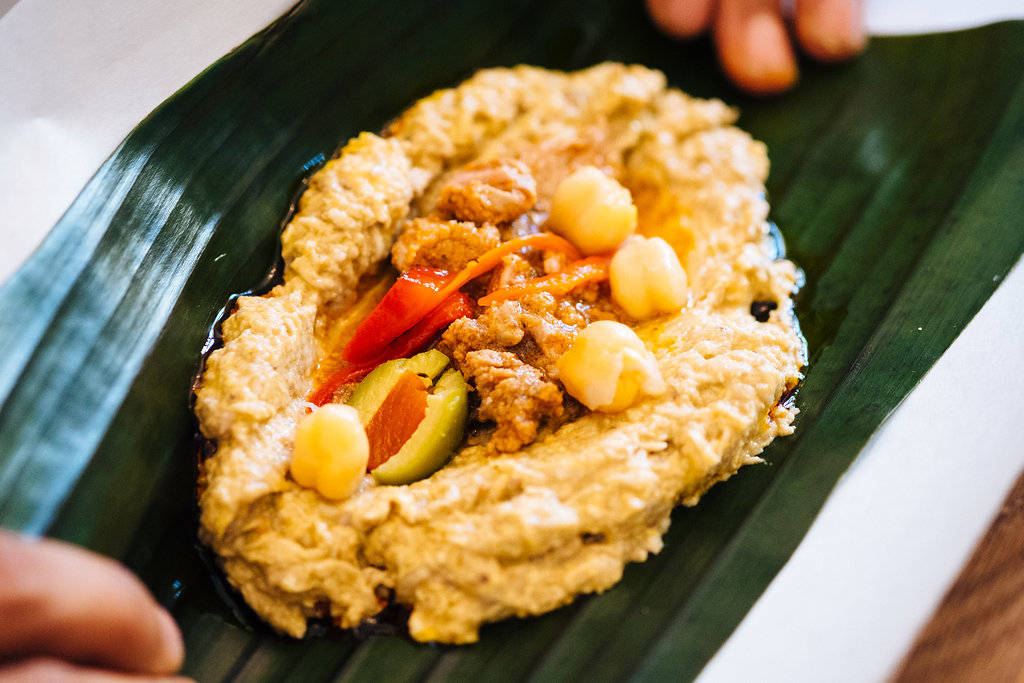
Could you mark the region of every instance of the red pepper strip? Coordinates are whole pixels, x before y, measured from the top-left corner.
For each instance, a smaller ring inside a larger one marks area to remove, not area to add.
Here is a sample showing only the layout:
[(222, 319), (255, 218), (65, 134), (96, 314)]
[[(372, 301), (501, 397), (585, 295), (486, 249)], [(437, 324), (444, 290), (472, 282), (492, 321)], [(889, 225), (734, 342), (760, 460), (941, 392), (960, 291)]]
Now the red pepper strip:
[(353, 363), (361, 363), (375, 359), (386, 345), (411, 327), (447, 297), (439, 295), (440, 291), (453, 277), (449, 272), (432, 268), (414, 268), (401, 274), (382, 299), (355, 331), (352, 338), (342, 351), (342, 358)]
[(495, 268), (504, 256), (528, 248), (565, 252), (572, 261), (581, 257), (577, 249), (565, 239), (551, 233), (538, 233), (508, 241), (486, 252), (455, 275), (448, 272), (430, 268), (414, 268), (404, 272), (356, 330), (351, 340), (342, 351), (342, 358), (353, 363), (368, 362), (396, 337), (414, 325), (428, 313), (469, 281)]
[(324, 383), (315, 389), (306, 399), (311, 403), (321, 406), (330, 401), (338, 390), (344, 385), (363, 377), (379, 365), (387, 361), (411, 356), (427, 347), (438, 332), (456, 319), (471, 315), (473, 311), (472, 301), (467, 295), (457, 292), (427, 314), (422, 320), (393, 341), (375, 359), (361, 363), (345, 365), (327, 377)]
[(420, 377), (412, 371), (405, 371), (399, 378), (368, 422), (365, 429), (369, 444), (370, 455), (366, 471), (371, 471), (383, 464), (399, 451), (420, 425), (426, 414), (428, 393)]
[(334, 372), (318, 387), (308, 395), (307, 401), (318, 406), (322, 406), (331, 401), (335, 393), (345, 384), (362, 378), (379, 364), (363, 363), (364, 364), (345, 365)]
[(569, 263), (565, 269), (556, 273), (523, 281), (512, 283), (509, 287), (493, 291), (478, 300), (480, 306), (490, 306), (505, 300), (539, 292), (548, 292), (558, 295), (563, 295), (588, 282), (601, 281), (608, 278), (608, 258), (604, 256), (592, 256)]
[(430, 312), (423, 319), (392, 342), (385, 351), (388, 360), (409, 357), (426, 348), (437, 333), (459, 318), (471, 316), (474, 310), (471, 298), (466, 294), (456, 291)]
[(551, 233), (539, 233), (513, 239), (485, 252), (479, 259), (472, 261), (461, 271), (442, 289), (440, 293), (449, 293), (458, 289), (471, 280), (488, 272), (499, 265), (503, 257), (527, 247), (551, 251), (559, 251), (564, 253), (573, 261), (580, 259), (582, 254), (568, 241)]

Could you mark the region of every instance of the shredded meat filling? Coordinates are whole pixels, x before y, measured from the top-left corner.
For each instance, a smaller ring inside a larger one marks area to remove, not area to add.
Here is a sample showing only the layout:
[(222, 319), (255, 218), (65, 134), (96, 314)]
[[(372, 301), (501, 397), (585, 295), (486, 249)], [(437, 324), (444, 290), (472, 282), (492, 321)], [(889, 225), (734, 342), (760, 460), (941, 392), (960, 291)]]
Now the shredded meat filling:
[(518, 254), (510, 254), (502, 258), (500, 265), (491, 274), (488, 292), (506, 288), (513, 283), (537, 277), (537, 272), (529, 260)]
[(495, 450), (509, 452), (533, 441), (541, 424), (558, 420), (563, 414), (565, 397), (556, 379), (555, 361), (568, 350), (579, 328), (586, 324), (587, 316), (578, 308), (549, 294), (535, 294), (519, 300), (508, 300), (486, 309), (477, 319), (463, 318), (452, 323), (442, 336), (439, 348), (452, 358), (457, 367), (474, 386), (481, 400), (477, 415), (481, 421), (495, 421), (496, 429), (490, 443)]
[(439, 348), (455, 361), (460, 368), (465, 362), (466, 354), (472, 351), (485, 348), (507, 348), (520, 343), (525, 335), (525, 329), (520, 323), (518, 302), (506, 301), (485, 311), (477, 318), (462, 318), (453, 322), (443, 334)]
[(442, 189), (437, 209), (443, 212), (450, 212), (459, 219), (481, 223), (499, 224), (511, 221), (530, 209), (537, 199), (536, 183), (527, 166), (513, 159), (495, 159), (468, 165), (450, 178), (448, 186)]
[(406, 227), (392, 249), (392, 262), (399, 271), (422, 266), (454, 271), (459, 270), (488, 250), (501, 244), (500, 234), (495, 226), (489, 224), (477, 225), (471, 222), (452, 220), (441, 220), (433, 217), (413, 219)]
[(467, 352), (463, 366), (465, 377), (473, 379), (482, 399), (477, 413), (482, 420), (493, 420), (497, 425), (489, 443), (498, 452), (511, 452), (535, 440), (540, 426), (545, 419), (562, 417), (563, 409), (563, 393), (557, 384), (544, 378), (539, 369), (524, 362), (511, 352), (488, 349)]
[[(476, 319), (463, 318), (453, 322), (442, 336), (440, 348), (460, 366), (470, 351), (486, 348), (505, 349), (521, 345), (528, 336), (532, 344), (529, 362), (545, 370), (569, 348), (579, 328), (587, 323), (586, 315), (574, 307), (561, 305), (551, 294), (535, 294), (520, 300), (507, 300), (487, 309)], [(574, 322), (566, 322), (559, 318), (560, 313)]]

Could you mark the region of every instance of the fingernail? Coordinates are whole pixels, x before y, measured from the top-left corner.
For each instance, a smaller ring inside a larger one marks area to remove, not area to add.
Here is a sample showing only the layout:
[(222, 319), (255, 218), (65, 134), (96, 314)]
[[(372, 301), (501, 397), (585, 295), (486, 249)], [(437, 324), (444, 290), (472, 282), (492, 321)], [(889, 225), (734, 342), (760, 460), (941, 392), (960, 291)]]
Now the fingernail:
[(812, 6), (813, 11), (797, 12), (795, 25), (797, 34), (804, 51), (813, 58), (827, 62), (838, 61), (852, 57), (862, 51), (866, 46), (868, 38), (864, 28), (862, 6), (860, 2), (825, 2)]
[(762, 92), (777, 92), (792, 86), (797, 77), (796, 61), (784, 25), (778, 16), (767, 12), (758, 12), (747, 19), (746, 43), (749, 59), (749, 77), (759, 85), (758, 90)]

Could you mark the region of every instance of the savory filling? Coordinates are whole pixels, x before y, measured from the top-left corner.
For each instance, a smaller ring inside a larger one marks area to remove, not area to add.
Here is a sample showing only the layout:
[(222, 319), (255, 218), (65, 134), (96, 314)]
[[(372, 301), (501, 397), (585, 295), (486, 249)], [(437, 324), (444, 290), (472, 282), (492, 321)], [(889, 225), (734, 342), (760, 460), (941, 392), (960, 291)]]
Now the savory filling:
[[(448, 175), (433, 212), (409, 220), (392, 248), (392, 261), (400, 276), (340, 350), (341, 366), (312, 392), (310, 402), (321, 407), (346, 399), (350, 405), (370, 388), (381, 397), (370, 407), (346, 413), (335, 409), (306, 421), (313, 425), (331, 425), (328, 451), (347, 454), (322, 456), (341, 481), (318, 487), (302, 456), (292, 468), (293, 479), (334, 499), (349, 495), (366, 469), (381, 483), (394, 479), (376, 472), (414, 438), (421, 423), (431, 425), (427, 441), (447, 440), (445, 455), (431, 454), (432, 467), (414, 466), (419, 479), (443, 465), (462, 439), (466, 424), (440, 424), (426, 401), (439, 391), (433, 381), (450, 361), (469, 391), (469, 407), (451, 417), (469, 421), (471, 439), (485, 442), (492, 453), (513, 452), (589, 409), (618, 413), (643, 397), (665, 391), (656, 363), (628, 323), (680, 309), (687, 300), (686, 277), (676, 252), (662, 239), (636, 236), (637, 210), (629, 191), (601, 169), (588, 165), (564, 171), (551, 196), (538, 195), (540, 184), (527, 164), (506, 156), (468, 165)], [(434, 373), (392, 370), (394, 364), (432, 347), (443, 353), (444, 363)], [(312, 452), (299, 434), (298, 454)], [(415, 478), (404, 476), (394, 482), (407, 483)]]

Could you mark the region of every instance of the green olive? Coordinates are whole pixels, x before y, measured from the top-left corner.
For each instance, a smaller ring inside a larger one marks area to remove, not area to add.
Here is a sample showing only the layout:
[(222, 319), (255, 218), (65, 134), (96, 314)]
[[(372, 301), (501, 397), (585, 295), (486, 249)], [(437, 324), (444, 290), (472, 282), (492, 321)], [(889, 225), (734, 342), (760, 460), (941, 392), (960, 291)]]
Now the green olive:
[(428, 389), (437, 377), (448, 366), (449, 360), (446, 355), (436, 349), (432, 349), (409, 358), (398, 359), (381, 364), (366, 376), (355, 389), (347, 403), (356, 409), (364, 426), (376, 412), (401, 375), (407, 371), (412, 371), (424, 379), (424, 384)]
[(450, 368), (437, 380), (432, 394), (427, 397), (427, 409), (423, 420), (409, 439), (396, 454), (370, 473), (379, 484), (397, 485), (411, 483), (429, 476), (446, 464), (463, 438), (468, 411), (467, 386), (460, 372)]
[(360, 420), (364, 426), (368, 424), (402, 375), (409, 370), (420, 376), (430, 393), (427, 397), (426, 411), (422, 420), (410, 437), (395, 454), (370, 473), (379, 484), (394, 485), (408, 484), (427, 477), (446, 464), (463, 438), (468, 413), (467, 386), (460, 372), (454, 369), (445, 370), (449, 363), (448, 357), (436, 350), (430, 350), (409, 358), (390, 361), (379, 366), (366, 376), (353, 392), (348, 402), (359, 414)]

